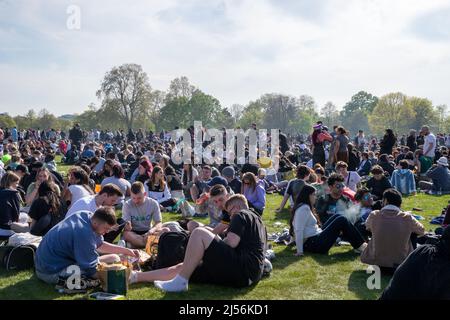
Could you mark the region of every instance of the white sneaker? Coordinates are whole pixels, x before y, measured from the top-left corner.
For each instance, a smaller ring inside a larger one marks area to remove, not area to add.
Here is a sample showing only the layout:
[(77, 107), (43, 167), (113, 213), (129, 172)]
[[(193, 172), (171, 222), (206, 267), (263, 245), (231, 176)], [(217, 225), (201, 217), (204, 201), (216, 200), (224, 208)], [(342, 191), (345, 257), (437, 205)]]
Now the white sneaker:
[(359, 248), (355, 249), (354, 248), (354, 252), (360, 254), (365, 250), (368, 245), (365, 241)]

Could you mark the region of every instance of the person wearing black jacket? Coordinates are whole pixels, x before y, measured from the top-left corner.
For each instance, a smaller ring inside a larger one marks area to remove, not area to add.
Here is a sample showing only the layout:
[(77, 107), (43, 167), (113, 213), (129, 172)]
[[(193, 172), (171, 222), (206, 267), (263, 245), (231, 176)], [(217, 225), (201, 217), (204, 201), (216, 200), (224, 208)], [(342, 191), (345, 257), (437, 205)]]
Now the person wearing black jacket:
[(75, 145), (79, 148), (77, 149), (81, 149), (81, 141), (83, 138), (83, 134), (78, 123), (76, 123), (73, 128), (69, 131), (69, 138), (72, 142), (72, 145)]
[(411, 130), (408, 137), (407, 138), (407, 142), (406, 144), (410, 150), (410, 151), (415, 152), (415, 151), (417, 148), (416, 136), (416, 132), (415, 130)]
[(369, 190), (376, 200), (378, 200), (382, 199), (384, 191), (388, 189), (392, 188), (392, 186), (388, 178), (384, 175), (384, 171), (383, 168), (378, 165), (377, 165), (372, 168), (371, 172), (373, 176), (367, 181), (366, 186)]
[(12, 228), (13, 224), (19, 221), (20, 209), (20, 196), (17, 187), (19, 183), (20, 178), (16, 174), (12, 172), (7, 172), (2, 178), (0, 182), (0, 236), (4, 237), (8, 237), (14, 234)]
[(347, 146), (349, 158), (348, 159), (348, 171), (357, 171), (360, 163), (360, 159), (358, 153), (358, 152), (350, 142)]
[(381, 155), (377, 164), (382, 167), (384, 171), (388, 172), (388, 173), (390, 177), (395, 169), (395, 165), (389, 161), (388, 156), (387, 154), (381, 154)]
[(390, 155), (392, 154), (392, 150), (395, 145), (397, 141), (397, 139), (394, 134), (392, 129), (386, 129), (386, 132), (383, 138), (380, 142), (380, 153), (382, 154), (386, 154)]
[(409, 255), (405, 261), (397, 268), (389, 284), (381, 295), (380, 300), (425, 300), (450, 299), (450, 227), (446, 227), (440, 239), (437, 244), (427, 244), (419, 247)]

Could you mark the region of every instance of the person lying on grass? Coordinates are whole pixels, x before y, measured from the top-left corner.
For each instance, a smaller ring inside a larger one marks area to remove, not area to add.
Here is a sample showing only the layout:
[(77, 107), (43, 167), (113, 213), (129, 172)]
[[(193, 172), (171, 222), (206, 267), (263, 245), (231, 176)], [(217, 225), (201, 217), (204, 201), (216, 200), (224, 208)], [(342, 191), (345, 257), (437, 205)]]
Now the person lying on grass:
[[(79, 267), (81, 271), (81, 275), (88, 278), (96, 278), (97, 266), (99, 262), (109, 263), (120, 262), (119, 254), (139, 258), (139, 251), (120, 247), (103, 241), (103, 235), (109, 232), (116, 224), (116, 218), (114, 209), (107, 207), (100, 207), (93, 213), (85, 211), (76, 213), (69, 218), (63, 221), (50, 230), (43, 239), (36, 252), (35, 264), (36, 274), (38, 278), (47, 283), (51, 284), (55, 284), (59, 282), (60, 278), (64, 279), (72, 275), (68, 270), (69, 267), (75, 265)], [(99, 254), (105, 254), (99, 257)]]
[(127, 222), (125, 227), (123, 236), (124, 240), (136, 248), (144, 248), (146, 245), (148, 236), (157, 233), (161, 227), (162, 223), (161, 224), (162, 219), (159, 205), (157, 201), (148, 197), (147, 196), (143, 183), (139, 181), (133, 183), (131, 187), (131, 199), (125, 202), (123, 209), (123, 220)]
[(258, 282), (262, 278), (264, 263), (264, 254), (266, 247), (267, 232), (260, 216), (249, 208), (247, 201), (243, 195), (232, 195), (225, 204), (225, 209), (231, 214), (231, 220), (226, 237), (222, 239), (208, 229), (200, 227), (192, 232), (188, 243), (184, 262), (168, 268), (146, 272), (132, 272), (130, 276), (130, 283), (143, 282), (154, 282), (155, 286), (166, 292), (177, 292), (188, 291), (188, 281), (237, 287), (247, 287)]
[(296, 246), (296, 256), (303, 256), (305, 251), (313, 253), (327, 254), (331, 247), (335, 244), (337, 239), (340, 235), (349, 241), (357, 253), (361, 253), (367, 245), (362, 236), (349, 220), (345, 216), (337, 214), (331, 216), (323, 226), (319, 227), (318, 223), (319, 219), (315, 213), (314, 205), (316, 201), (316, 189), (309, 185), (305, 185), (301, 191), (295, 203), (290, 222), (290, 229), (291, 235), (295, 238)]

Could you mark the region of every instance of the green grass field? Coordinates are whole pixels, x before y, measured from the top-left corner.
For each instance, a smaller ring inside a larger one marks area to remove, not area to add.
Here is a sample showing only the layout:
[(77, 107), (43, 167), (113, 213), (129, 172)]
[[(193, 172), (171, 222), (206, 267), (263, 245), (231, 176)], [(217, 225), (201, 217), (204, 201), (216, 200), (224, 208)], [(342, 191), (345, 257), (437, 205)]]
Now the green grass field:
[[(377, 299), (382, 291), (389, 281), (388, 277), (383, 276), (380, 290), (367, 290), (366, 282), (369, 275), (366, 272), (366, 265), (362, 264), (350, 246), (334, 247), (330, 250), (329, 255), (318, 255), (308, 254), (304, 257), (298, 258), (293, 256), (295, 249), (280, 245), (273, 245), (277, 256), (273, 263), (274, 269), (271, 276), (260, 281), (256, 286), (245, 289), (237, 289), (205, 285), (191, 284), (188, 292), (180, 294), (165, 294), (154, 288), (152, 284), (132, 285), (127, 298), (131, 299), (252, 299), (258, 300), (269, 299), (279, 300), (312, 299), (342, 299), (363, 300)], [(38, 280), (32, 271), (18, 272), (8, 272), (0, 270), (0, 299), (85, 299), (85, 295), (68, 296), (57, 293), (54, 288)], [(421, 222), (425, 225), (427, 230), (434, 230), (436, 226), (429, 224), (431, 218), (438, 215), (449, 200), (448, 196), (437, 197), (422, 194), (405, 199), (403, 210), (410, 210), (414, 207), (420, 207), (425, 211), (417, 213), (427, 218)], [(287, 226), (289, 217), (288, 209), (277, 215), (275, 211), (281, 201), (281, 195), (268, 195), (267, 205), (263, 218), (269, 232), (281, 231), (283, 227), (275, 227), (274, 222), (280, 222)], [(163, 217), (164, 221), (177, 220), (180, 215), (165, 213)], [(59, 168), (64, 170), (68, 168)]]

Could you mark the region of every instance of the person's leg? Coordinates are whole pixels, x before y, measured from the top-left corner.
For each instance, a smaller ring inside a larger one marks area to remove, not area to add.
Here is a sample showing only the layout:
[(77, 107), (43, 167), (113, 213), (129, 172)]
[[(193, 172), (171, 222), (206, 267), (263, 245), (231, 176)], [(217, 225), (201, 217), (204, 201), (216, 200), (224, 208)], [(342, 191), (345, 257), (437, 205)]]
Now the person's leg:
[(432, 182), (423, 181), (419, 181), (419, 188), (422, 190), (432, 190), (433, 184)]
[(170, 267), (162, 269), (155, 270), (147, 272), (138, 272), (136, 276), (136, 281), (134, 282), (151, 282), (159, 280), (165, 281), (170, 280), (177, 276), (181, 269), (184, 263), (180, 263), (180, 264)]
[(147, 237), (138, 234), (132, 231), (125, 231), (123, 235), (123, 239), (127, 242), (131, 244), (134, 248), (143, 248), (146, 246), (147, 238)]
[(121, 218), (120, 218), (118, 219), (117, 220), (117, 225), (122, 225), (121, 227), (117, 227), (117, 228), (104, 235), (104, 241), (108, 242), (109, 243), (113, 243), (115, 240), (122, 232), (125, 227), (126, 226), (122, 223), (126, 222)]
[(26, 233), (30, 231), (30, 227), (28, 223), (12, 223), (10, 227), (12, 228), (10, 229), (16, 233)]
[(319, 246), (321, 250), (320, 251), (324, 253), (328, 252), (329, 250), (334, 244), (342, 231), (343, 237), (349, 240), (353, 248), (358, 249), (364, 242), (364, 240), (355, 227), (343, 216), (338, 216), (333, 219), (322, 232), (319, 234), (318, 239)]
[(191, 232), (197, 228), (199, 227), (203, 227), (205, 225), (199, 222), (195, 221), (191, 220), (193, 221), (188, 222), (187, 227), (188, 231)]

